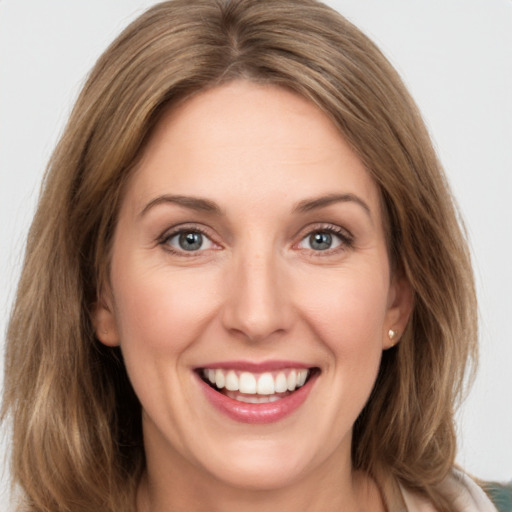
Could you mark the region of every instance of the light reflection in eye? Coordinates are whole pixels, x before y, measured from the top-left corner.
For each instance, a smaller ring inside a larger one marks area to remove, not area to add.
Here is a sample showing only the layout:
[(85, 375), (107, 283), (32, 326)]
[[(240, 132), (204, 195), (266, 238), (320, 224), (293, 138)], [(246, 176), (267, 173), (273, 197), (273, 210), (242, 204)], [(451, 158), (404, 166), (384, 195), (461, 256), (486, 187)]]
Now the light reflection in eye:
[(199, 231), (193, 230), (184, 230), (173, 234), (166, 239), (166, 244), (175, 250), (181, 251), (192, 252), (210, 249), (213, 247), (213, 242), (205, 235)]
[(349, 245), (349, 240), (343, 235), (327, 230), (319, 230), (311, 233), (302, 239), (298, 246), (299, 248), (312, 250), (315, 251), (325, 251), (331, 249), (335, 249), (341, 246), (342, 244)]

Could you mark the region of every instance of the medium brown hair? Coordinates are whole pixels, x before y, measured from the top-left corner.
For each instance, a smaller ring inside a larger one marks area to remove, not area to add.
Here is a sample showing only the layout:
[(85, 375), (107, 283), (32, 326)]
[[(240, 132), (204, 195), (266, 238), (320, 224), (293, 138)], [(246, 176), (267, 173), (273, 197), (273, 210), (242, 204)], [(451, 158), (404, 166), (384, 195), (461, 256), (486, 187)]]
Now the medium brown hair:
[(374, 475), (383, 470), (401, 484), (425, 493), (441, 510), (450, 510), (435, 489), (455, 462), (454, 406), (462, 388), (468, 358), (475, 353), (477, 331), (473, 280), (468, 251), (448, 186), (417, 108), (391, 65), (367, 37), (335, 11), (314, 0), (177, 0), (156, 5), (125, 29), (97, 62), (80, 95), (64, 133), (50, 161), (27, 244), (25, 260), (7, 336), (3, 416), (12, 419), (12, 479), (23, 491), (27, 511), (119, 512), (133, 510), (135, 490), (145, 463), (141, 431), (140, 406), (128, 380), (119, 350), (106, 348), (95, 338), (90, 312), (108, 275), (109, 249), (125, 184), (148, 137), (164, 110), (197, 92), (238, 78), (285, 87), (312, 101), (328, 115), (359, 156), (379, 187), (387, 220), (388, 242), (395, 270), (405, 273), (414, 291), (414, 312), (398, 346), (385, 352), (374, 391), (355, 426), (353, 441), (353, 465)]

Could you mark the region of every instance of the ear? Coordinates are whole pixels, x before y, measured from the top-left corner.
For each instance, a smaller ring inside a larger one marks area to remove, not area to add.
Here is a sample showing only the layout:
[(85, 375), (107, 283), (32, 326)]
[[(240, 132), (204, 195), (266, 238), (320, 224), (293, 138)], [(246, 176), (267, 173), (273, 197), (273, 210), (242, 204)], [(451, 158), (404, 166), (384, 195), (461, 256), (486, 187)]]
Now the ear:
[(389, 349), (398, 343), (406, 327), (414, 306), (414, 295), (411, 284), (402, 271), (396, 271), (392, 277), (388, 297), (388, 307), (384, 324), (383, 341), (383, 350)]
[(99, 299), (94, 305), (92, 312), (92, 321), (97, 339), (106, 346), (114, 347), (120, 345), (119, 335), (116, 321), (114, 311), (112, 298), (110, 292), (101, 292)]

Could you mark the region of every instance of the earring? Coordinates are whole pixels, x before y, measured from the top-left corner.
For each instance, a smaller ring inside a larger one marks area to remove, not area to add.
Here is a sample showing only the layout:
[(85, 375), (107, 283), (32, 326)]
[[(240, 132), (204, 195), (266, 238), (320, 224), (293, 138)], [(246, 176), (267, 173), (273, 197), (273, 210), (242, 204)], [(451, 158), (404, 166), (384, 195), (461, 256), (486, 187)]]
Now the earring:
[(390, 346), (394, 346), (398, 340), (395, 341), (396, 336), (397, 338), (398, 333), (399, 332), (393, 329), (389, 329), (388, 334), (388, 336), (393, 345)]

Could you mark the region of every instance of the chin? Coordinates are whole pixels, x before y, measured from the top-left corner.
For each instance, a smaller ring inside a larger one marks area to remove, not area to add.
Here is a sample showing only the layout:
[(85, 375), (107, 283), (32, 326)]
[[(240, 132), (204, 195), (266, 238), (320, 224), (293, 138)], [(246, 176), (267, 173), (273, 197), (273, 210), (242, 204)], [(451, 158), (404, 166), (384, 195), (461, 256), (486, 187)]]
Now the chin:
[(304, 473), (304, 466), (289, 457), (284, 464), (282, 459), (276, 457), (260, 455), (259, 457), (242, 456), (237, 460), (231, 460), (224, 464), (217, 466), (211, 473), (214, 478), (219, 481), (232, 488), (249, 491), (271, 491), (285, 488), (295, 483), (300, 480)]
[(235, 440), (231, 442), (220, 439), (218, 444), (219, 450), (201, 454), (201, 460), (196, 460), (209, 475), (218, 482), (234, 489), (253, 491), (270, 491), (283, 489), (298, 483), (306, 477), (314, 475), (328, 460), (333, 448), (329, 443), (318, 443), (309, 441), (302, 435), (298, 437), (285, 428), (280, 433), (273, 432), (273, 439), (265, 438), (265, 434), (261, 434), (261, 438), (253, 437)]

